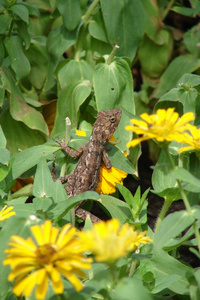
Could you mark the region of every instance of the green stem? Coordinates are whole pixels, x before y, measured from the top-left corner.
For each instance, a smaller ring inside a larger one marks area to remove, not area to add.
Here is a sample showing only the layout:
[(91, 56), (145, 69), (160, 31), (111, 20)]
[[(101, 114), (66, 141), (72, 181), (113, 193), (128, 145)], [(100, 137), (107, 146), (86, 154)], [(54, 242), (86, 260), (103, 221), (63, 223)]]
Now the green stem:
[(108, 65), (111, 64), (119, 48), (119, 46), (117, 45), (115, 45), (106, 62), (107, 62)]
[[(71, 124), (71, 122), (69, 118), (68, 117), (64, 120), (66, 121), (66, 126), (65, 139), (65, 143), (68, 144), (70, 140)], [(65, 175), (66, 171), (66, 163), (64, 163), (61, 168), (60, 177), (63, 177)]]
[(101, 0), (94, 0), (88, 9), (86, 13), (82, 18), (85, 22), (89, 22), (88, 21), (93, 11), (97, 5), (100, 1)]
[(176, 0), (171, 0), (168, 5), (166, 9), (164, 11), (162, 15), (162, 22), (164, 20), (169, 12), (175, 1)]
[[(192, 214), (192, 210), (190, 204), (180, 181), (181, 180), (176, 180), (178, 184), (181, 195), (183, 201), (185, 206), (188, 213), (188, 214)], [(197, 226), (196, 222), (194, 220), (193, 225), (195, 236), (196, 237), (199, 251), (200, 253), (200, 233)], [(165, 151), (169, 160), (171, 167), (172, 170), (176, 169), (175, 168), (174, 162), (169, 152), (168, 146), (162, 149), (166, 150)], [(156, 230), (158, 229), (159, 225), (157, 226), (156, 224)], [(162, 214), (162, 211), (161, 212)]]
[(158, 229), (168, 210), (171, 205), (173, 201), (174, 200), (165, 199), (165, 201), (161, 211), (159, 215), (156, 223), (155, 231), (156, 233)]

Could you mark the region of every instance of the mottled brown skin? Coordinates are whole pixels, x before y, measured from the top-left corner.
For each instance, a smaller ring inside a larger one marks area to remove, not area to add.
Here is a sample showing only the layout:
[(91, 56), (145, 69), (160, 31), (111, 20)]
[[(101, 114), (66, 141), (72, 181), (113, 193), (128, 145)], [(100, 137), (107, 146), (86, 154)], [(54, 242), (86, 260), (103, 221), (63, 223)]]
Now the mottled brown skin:
[(111, 169), (111, 163), (108, 155), (106, 149), (106, 143), (111, 137), (115, 131), (119, 123), (121, 116), (121, 109), (114, 109), (112, 110), (104, 110), (99, 112), (96, 120), (93, 126), (92, 135), (89, 142), (86, 143), (74, 152), (71, 148), (62, 141), (61, 140), (57, 141), (65, 152), (70, 156), (74, 158), (81, 156), (75, 169), (73, 173), (67, 175), (67, 181), (66, 190), (68, 197), (74, 196), (86, 191), (95, 191), (97, 187), (99, 181), (100, 169), (102, 160), (103, 161), (107, 169)]

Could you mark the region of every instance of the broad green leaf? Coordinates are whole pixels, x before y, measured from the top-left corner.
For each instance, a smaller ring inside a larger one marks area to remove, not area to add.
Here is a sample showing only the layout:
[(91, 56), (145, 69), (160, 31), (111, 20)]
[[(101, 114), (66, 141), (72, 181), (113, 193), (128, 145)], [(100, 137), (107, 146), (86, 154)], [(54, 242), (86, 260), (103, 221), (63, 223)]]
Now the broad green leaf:
[(111, 163), (113, 167), (117, 168), (126, 172), (130, 174), (133, 174), (135, 171), (135, 169), (130, 162), (124, 155), (122, 152), (115, 147), (113, 147), (110, 143), (108, 146), (109, 151), (108, 152)]
[(22, 4), (16, 4), (11, 7), (11, 11), (15, 14), (22, 20), (28, 24), (29, 22), (29, 12), (27, 8), (23, 5), (23, 1)]
[(11, 115), (15, 120), (23, 122), (27, 126), (32, 129), (38, 130), (42, 132), (47, 135), (48, 135), (48, 128), (41, 113), (35, 109), (28, 105), (27, 105), (25, 101), (22, 93), (18, 85), (15, 84), (15, 81), (11, 73), (8, 69), (4, 67), (3, 70), (3, 74), (6, 81), (6, 88), (9, 92), (10, 111)]
[(53, 153), (59, 149), (57, 146), (53, 146), (49, 144), (42, 144), (44, 145), (35, 146), (18, 153), (14, 156), (15, 160), (13, 164), (12, 171), (13, 179), (15, 179), (18, 177), (23, 173), (30, 169), (38, 163), (42, 157), (47, 157), (48, 155)]
[(112, 109), (116, 107), (122, 107), (132, 114), (136, 113), (135, 112), (135, 108), (133, 94), (133, 87), (132, 76), (129, 64), (126, 59), (120, 58), (116, 58), (111, 64), (103, 63), (99, 63), (96, 67), (94, 71), (93, 79), (98, 112), (99, 111), (105, 109), (105, 110)]
[(150, 259), (144, 259), (146, 260), (141, 260), (140, 265), (140, 272), (145, 283), (150, 283), (154, 281), (155, 279), (155, 275), (153, 267)]
[[(172, 173), (171, 169), (169, 165), (168, 159), (164, 151), (161, 151), (161, 153), (156, 166), (154, 169), (152, 177), (152, 184), (155, 191), (160, 193), (161, 192), (167, 189), (176, 187), (177, 184), (175, 179), (172, 175)], [(177, 159), (173, 157), (175, 161)]]
[(160, 30), (160, 36), (164, 42), (160, 45), (156, 44), (155, 42), (151, 40), (148, 36), (144, 36), (143, 40), (140, 45), (138, 55), (142, 68), (143, 71), (148, 77), (155, 78), (159, 77), (167, 66), (169, 60), (171, 56), (173, 48), (173, 40), (171, 35), (169, 31), (168, 31), (164, 29)]
[(1, 125), (0, 127), (0, 148), (6, 148), (6, 139), (3, 131)]
[(36, 131), (31, 129), (24, 124), (24, 123), (16, 121), (11, 117), (9, 111), (7, 110), (3, 115), (0, 120), (1, 125), (7, 140), (7, 147), (12, 155), (19, 152), (19, 149), (22, 150), (27, 148), (33, 146), (40, 144), (42, 144), (47, 141), (45, 137), (40, 131)]
[(94, 37), (96, 39), (102, 41), (106, 43), (108, 43), (108, 40), (106, 32), (105, 25), (103, 19), (102, 13), (99, 9), (99, 12), (95, 14), (91, 21), (90, 20), (88, 30), (90, 34), (90, 35)]
[(155, 234), (154, 239), (154, 245), (155, 249), (160, 249), (164, 247), (166, 243), (167, 243), (173, 238), (179, 235), (195, 221), (195, 217), (191, 214), (185, 211), (179, 211), (169, 215), (162, 221), (158, 230)]
[(5, 40), (5, 46), (8, 52), (11, 64), (12, 69), (14, 70), (16, 74), (17, 80), (20, 80), (29, 74), (31, 68), (30, 67), (30, 63), (23, 51), (22, 44), (20, 38), (17, 36), (10, 36), (12, 37), (7, 37)]
[(61, 88), (63, 89), (71, 84), (81, 80), (87, 80), (92, 81), (93, 70), (91, 66), (85, 61), (83, 60), (77, 61), (73, 60), (69, 60), (68, 62), (67, 60), (63, 67), (61, 67), (58, 73), (58, 78)]
[(169, 65), (161, 77), (160, 82), (156, 91), (154, 95), (154, 97), (158, 98), (171, 89), (174, 88), (177, 82), (183, 74), (192, 72), (198, 69), (199, 63), (199, 59), (190, 54), (186, 54), (186, 55), (179, 56), (174, 59)]
[(11, 94), (10, 97), (10, 111), (11, 115), (15, 120), (23, 122), (26, 125), (30, 128), (33, 129), (42, 131), (44, 134), (48, 135), (48, 128), (41, 113), (35, 109), (26, 104), (24, 100), (23, 100), (17, 95)]
[(133, 86), (132, 75), (130, 69), (129, 63), (124, 59), (120, 58), (116, 58), (111, 64), (104, 63), (100, 63), (96, 66), (93, 77), (93, 81), (96, 100), (97, 108), (98, 111), (104, 110), (108, 110), (116, 108), (122, 109), (122, 114), (120, 122), (117, 130), (120, 140), (120, 148), (125, 151), (126, 144), (130, 139), (130, 132), (124, 130), (125, 126), (128, 125), (135, 112), (135, 106), (133, 92)]
[(9, 165), (8, 164), (10, 158), (10, 154), (8, 150), (4, 148), (0, 148), (0, 163), (5, 165)]
[(118, 218), (119, 220), (122, 224), (126, 222), (128, 220), (132, 218), (132, 215), (127, 203), (124, 202), (118, 199), (108, 195), (105, 195), (101, 194), (100, 197), (100, 202), (107, 210), (113, 219), (114, 218)]
[(152, 40), (156, 43), (160, 45), (161, 45), (165, 42), (164, 41), (161, 34), (160, 33), (160, 28), (162, 28), (161, 20), (158, 6), (157, 2), (149, 0), (141, 0), (143, 8), (147, 16), (145, 20), (145, 32), (150, 38)]
[(180, 180), (182, 183), (183, 189), (192, 192), (199, 193), (200, 191), (200, 180), (193, 176), (190, 172), (185, 169), (181, 167), (176, 167), (174, 171), (173, 169), (172, 175), (175, 179)]
[(110, 293), (111, 295), (111, 300), (139, 300), (137, 299), (146, 300), (153, 300), (153, 298), (146, 288), (144, 286), (142, 283), (142, 281), (140, 281), (133, 277), (132, 278), (128, 277), (125, 277), (118, 281), (114, 290)]
[(58, 58), (60, 58), (67, 49), (72, 46), (75, 42), (76, 35), (76, 31), (71, 31), (67, 30), (63, 25), (51, 31), (49, 35), (48, 34), (47, 45), (48, 49), (50, 53), (54, 56)]
[(1, 15), (0, 16), (0, 25), (1, 23), (0, 30), (0, 34), (4, 34), (9, 31), (12, 20), (12, 19), (9, 15), (3, 14)]
[(54, 218), (58, 218), (59, 219), (66, 214), (69, 210), (70, 209), (80, 202), (86, 200), (90, 199), (91, 200), (99, 200), (99, 194), (93, 191), (87, 191), (75, 196), (68, 199), (66, 193), (66, 201), (62, 201), (56, 204), (52, 210), (51, 208), (51, 213), (53, 214)]
[(187, 278), (188, 274), (192, 274), (193, 270), (188, 266), (184, 264), (183, 264), (174, 258), (170, 256), (165, 252), (160, 249), (158, 250), (160, 251), (156, 251), (151, 259), (151, 262), (153, 266), (155, 274), (155, 281), (153, 289), (151, 291), (152, 294), (156, 294), (166, 289), (169, 289), (175, 293), (183, 295), (188, 293), (189, 284)]
[[(0, 39), (0, 66), (2, 63), (4, 58), (5, 52), (4, 48), (3, 39)], [(2, 82), (1, 81), (3, 80), (0, 79), (0, 89), (2, 89)], [(0, 107), (1, 105), (1, 94), (2, 94), (0, 91)]]
[(20, 20), (21, 21), (16, 21), (16, 23), (18, 27), (18, 30), (20, 37), (24, 40), (25, 46), (26, 51), (29, 47), (31, 42), (31, 37), (28, 31), (28, 26), (25, 22)]
[(59, 96), (59, 98), (57, 104), (57, 112), (53, 130), (51, 134), (52, 136), (59, 133), (64, 132), (65, 132), (65, 118), (68, 117), (70, 118), (72, 128), (77, 128), (78, 124), (78, 115), (79, 109), (80, 107), (91, 93), (91, 83), (87, 80), (83, 80), (85, 81), (79, 81), (72, 84), (63, 89)]
[(33, 187), (33, 195), (36, 197), (44, 199), (51, 197), (52, 197), (54, 187), (54, 183), (51, 176), (50, 171), (47, 164), (46, 160), (43, 158), (42, 157), (37, 166), (37, 169), (35, 175)]
[(199, 2), (195, 8), (194, 8), (179, 6), (173, 6), (172, 11), (173, 11), (179, 14), (186, 16), (194, 17), (200, 13), (200, 4)]
[(78, 24), (80, 20), (81, 13), (80, 0), (58, 0), (57, 3), (57, 7), (63, 19), (63, 22), (66, 28), (71, 31), (75, 29), (75, 28)]
[[(200, 42), (200, 33), (199, 29), (198, 24), (195, 26), (194, 26), (184, 34), (183, 41), (187, 48), (194, 56), (199, 57), (198, 47), (197, 46)], [(199, 2), (199, 6), (200, 8), (200, 4)]]
[(141, 2), (136, 0), (128, 0), (126, 1), (122, 0), (118, 0), (117, 5), (116, 4), (116, 0), (100, 0), (101, 7), (107, 33), (108, 38), (110, 43), (112, 44), (117, 42), (120, 48), (117, 55), (129, 57), (131, 62), (135, 56), (137, 49), (142, 38), (144, 33), (145, 15)]

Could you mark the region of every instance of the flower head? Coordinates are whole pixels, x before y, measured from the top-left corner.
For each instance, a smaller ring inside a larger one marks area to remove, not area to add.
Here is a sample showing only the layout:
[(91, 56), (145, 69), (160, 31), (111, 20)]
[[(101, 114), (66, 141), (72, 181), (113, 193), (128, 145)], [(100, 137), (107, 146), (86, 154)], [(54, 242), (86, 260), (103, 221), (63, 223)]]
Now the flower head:
[(61, 275), (63, 275), (74, 287), (78, 291), (82, 290), (83, 284), (77, 276), (85, 277), (85, 273), (81, 269), (89, 269), (91, 260), (87, 259), (83, 254), (83, 248), (80, 241), (77, 237), (77, 230), (69, 224), (66, 224), (59, 233), (59, 229), (52, 226), (51, 221), (47, 220), (43, 225), (36, 225), (31, 227), (31, 231), (35, 240), (29, 237), (25, 240), (19, 236), (12, 236), (9, 245), (12, 247), (4, 251), (9, 254), (4, 261), (4, 265), (10, 265), (12, 271), (7, 279), (10, 281), (14, 280), (14, 286), (13, 291), (17, 296), (24, 295), (28, 298), (36, 285), (35, 299), (44, 299), (46, 295), (49, 280), (51, 281), (53, 289), (56, 294), (63, 293), (64, 287)]
[(139, 233), (134, 227), (127, 224), (121, 226), (118, 219), (112, 219), (107, 221), (102, 221), (93, 225), (93, 229), (82, 232), (79, 233), (81, 238), (89, 251), (90, 251), (94, 254), (97, 261), (100, 262), (106, 262), (111, 263), (130, 252), (134, 251), (140, 244), (146, 244), (147, 242), (151, 242), (151, 240), (148, 236), (144, 236), (146, 232)]
[(178, 112), (174, 112), (174, 108), (168, 108), (167, 110), (163, 109), (158, 109), (156, 114), (149, 115), (146, 113), (141, 114), (140, 116), (142, 120), (132, 119), (131, 122), (135, 125), (126, 126), (126, 130), (130, 130), (137, 134), (142, 136), (129, 142), (126, 147), (133, 147), (143, 141), (150, 139), (155, 139), (159, 142), (163, 142), (165, 141), (170, 142), (173, 140), (181, 143), (181, 134), (186, 128), (186, 124), (194, 119), (194, 114), (191, 112), (186, 113), (179, 118)]
[(182, 135), (182, 143), (183, 143), (189, 146), (187, 146), (183, 147), (178, 150), (179, 153), (190, 150), (193, 150), (200, 151), (200, 127), (199, 130), (196, 126), (189, 124), (187, 126), (187, 130), (191, 133), (185, 132)]
[(123, 184), (123, 179), (127, 177), (127, 173), (114, 167), (111, 167), (111, 169), (108, 169), (106, 168), (104, 163), (101, 164), (101, 165), (99, 181), (96, 191), (99, 193), (107, 194), (111, 194), (115, 192), (116, 190), (116, 183)]
[(14, 215), (16, 215), (16, 214), (13, 210), (11, 213), (11, 211), (13, 208), (13, 206), (11, 206), (7, 208), (7, 206), (6, 204), (0, 212), (0, 222), (4, 221), (4, 220), (9, 218)]

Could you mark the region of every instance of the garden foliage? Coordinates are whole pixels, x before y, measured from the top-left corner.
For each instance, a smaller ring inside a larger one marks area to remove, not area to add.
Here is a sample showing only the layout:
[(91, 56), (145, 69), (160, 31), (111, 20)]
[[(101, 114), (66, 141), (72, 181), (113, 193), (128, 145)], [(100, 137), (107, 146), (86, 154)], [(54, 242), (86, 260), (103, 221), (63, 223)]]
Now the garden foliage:
[[(84, 289), (78, 292), (74, 290), (68, 281), (64, 280), (65, 290), (61, 299), (111, 299), (115, 300), (154, 299), (200, 299), (200, 269), (185, 263), (180, 259), (179, 249), (182, 245), (187, 246), (199, 262), (200, 258), (200, 239), (198, 234), (200, 226), (200, 171), (199, 150), (178, 154), (178, 150), (184, 145), (173, 141), (169, 144), (168, 151), (150, 146), (150, 156), (156, 160), (152, 178), (152, 192), (164, 198), (165, 203), (154, 232), (147, 224), (148, 189), (142, 196), (139, 187), (134, 196), (124, 185), (117, 184), (117, 192), (111, 196), (89, 191), (69, 199), (60, 181), (53, 181), (51, 174), (52, 164), (56, 152), (56, 172), (57, 176), (72, 172), (77, 162), (62, 153), (59, 146), (52, 138), (66, 137), (66, 116), (71, 120), (71, 133), (69, 146), (76, 149), (90, 138), (92, 127), (98, 111), (118, 108), (122, 109), (122, 118), (114, 135), (116, 140), (115, 145), (109, 144), (109, 154), (112, 166), (129, 174), (137, 174), (137, 162), (142, 150), (139, 145), (129, 149), (126, 145), (132, 138), (132, 134), (125, 129), (132, 118), (138, 119), (141, 113), (155, 113), (157, 109), (165, 109), (173, 107), (180, 116), (191, 111), (195, 114), (195, 120), (191, 123), (198, 128), (200, 124), (200, 77), (199, 73), (200, 57), (200, 24), (197, 19), (200, 14), (200, 0), (162, 0), (29, 0), (25, 1), (7, 0), (0, 0), (0, 176), (0, 199), (1, 209), (5, 205), (12, 206), (16, 214), (2, 221), (0, 235), (0, 299), (18, 299), (13, 293), (13, 284), (7, 280), (10, 270), (9, 266), (3, 264), (11, 235), (17, 235), (26, 238), (31, 235), (30, 227), (51, 220), (54, 226), (62, 228), (66, 223), (74, 223), (73, 207), (81, 201), (88, 199), (95, 201), (108, 217), (117, 218), (121, 224), (127, 223), (132, 224), (140, 231), (147, 231), (147, 235), (154, 241), (143, 246), (137, 251), (117, 261), (115, 267), (115, 280), (112, 276), (113, 266), (109, 269), (105, 263), (93, 262), (93, 273), (89, 272)], [(173, 202), (187, 197), (189, 208), (164, 216), (167, 210)], [(45, 299), (58, 299), (50, 285)], [(86, 137), (78, 136), (75, 129), (86, 131)], [(84, 230), (92, 227), (91, 223), (87, 219)], [(30, 297), (23, 298), (32, 300), (36, 298), (33, 292)], [(174, 169), (169, 162), (169, 154), (174, 165)], [(119, 200), (119, 192), (123, 197), (125, 201)], [(86, 208), (90, 210), (92, 206), (88, 203)]]

